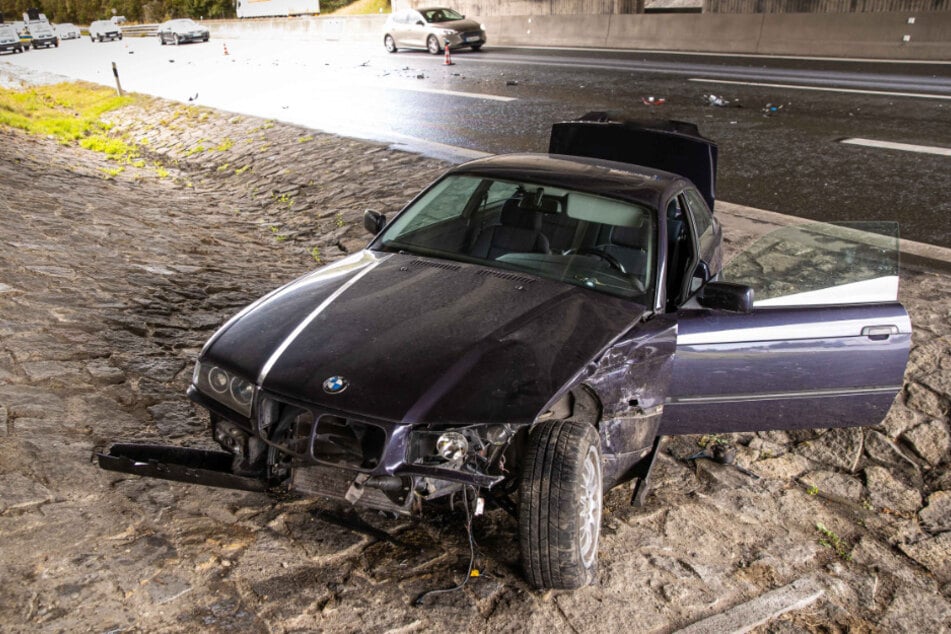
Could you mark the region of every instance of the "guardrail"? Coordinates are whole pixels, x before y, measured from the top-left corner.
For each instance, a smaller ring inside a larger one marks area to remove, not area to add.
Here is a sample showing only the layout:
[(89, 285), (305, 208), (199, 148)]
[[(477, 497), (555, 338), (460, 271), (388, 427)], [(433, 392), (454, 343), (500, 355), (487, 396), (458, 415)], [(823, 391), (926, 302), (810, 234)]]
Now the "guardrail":
[(121, 26), (123, 37), (129, 36), (130, 37), (149, 37), (157, 35), (158, 24), (145, 24), (141, 25)]

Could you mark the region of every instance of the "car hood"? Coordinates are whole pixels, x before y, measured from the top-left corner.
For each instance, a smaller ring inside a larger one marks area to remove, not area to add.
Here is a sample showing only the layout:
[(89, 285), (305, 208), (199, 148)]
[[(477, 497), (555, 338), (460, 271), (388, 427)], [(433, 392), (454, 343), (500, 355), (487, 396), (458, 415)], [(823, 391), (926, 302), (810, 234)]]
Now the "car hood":
[[(223, 327), (206, 346), (201, 356), (255, 380), (266, 392), (360, 416), (406, 423), (531, 422), (564, 386), (583, 375), (592, 360), (642, 317), (645, 309), (638, 304), (579, 287), (476, 265), (404, 255), (365, 251), (302, 278), (258, 301)], [(334, 375), (350, 382), (343, 392), (327, 394), (323, 382)]]
[(481, 31), (481, 26), (479, 22), (469, 19), (464, 19), (462, 20), (449, 21), (445, 22), (431, 23), (428, 26), (433, 29), (452, 29), (460, 32), (475, 31)]

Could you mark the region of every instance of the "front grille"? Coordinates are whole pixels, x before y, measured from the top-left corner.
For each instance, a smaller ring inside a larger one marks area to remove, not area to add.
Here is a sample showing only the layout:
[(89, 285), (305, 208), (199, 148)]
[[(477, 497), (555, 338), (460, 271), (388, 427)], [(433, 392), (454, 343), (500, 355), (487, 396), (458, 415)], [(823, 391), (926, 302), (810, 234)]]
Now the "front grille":
[(379, 426), (339, 415), (309, 409), (274, 399), (266, 399), (259, 409), (258, 424), (258, 433), (269, 445), (294, 458), (310, 463), (319, 463), (370, 472), (379, 465), (386, 443), (386, 431)]
[[(291, 484), (292, 489), (299, 492), (348, 502), (346, 496), (357, 475), (354, 471), (322, 465), (293, 468)], [(361, 506), (406, 514), (410, 513), (409, 482), (404, 479), (406, 489), (388, 494), (378, 489), (365, 487), (355, 503)]]

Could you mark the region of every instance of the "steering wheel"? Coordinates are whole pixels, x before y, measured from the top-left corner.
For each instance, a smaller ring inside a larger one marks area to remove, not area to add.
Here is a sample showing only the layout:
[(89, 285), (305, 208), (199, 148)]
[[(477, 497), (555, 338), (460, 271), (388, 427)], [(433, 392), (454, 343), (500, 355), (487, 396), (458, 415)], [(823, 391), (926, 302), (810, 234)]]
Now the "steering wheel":
[(625, 275), (628, 273), (622, 263), (614, 256), (609, 253), (595, 247), (585, 247), (575, 250), (570, 250), (567, 254), (589, 255), (593, 255), (602, 259), (609, 263), (613, 267), (617, 269), (621, 273)]

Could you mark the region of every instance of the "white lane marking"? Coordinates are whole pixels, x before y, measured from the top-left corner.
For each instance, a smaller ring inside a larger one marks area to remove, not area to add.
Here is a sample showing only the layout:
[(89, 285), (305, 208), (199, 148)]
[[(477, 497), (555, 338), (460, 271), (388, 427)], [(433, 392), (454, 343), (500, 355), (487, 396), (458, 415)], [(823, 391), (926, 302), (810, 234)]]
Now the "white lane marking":
[(453, 96), (476, 99), (489, 100), (504, 102), (508, 102), (518, 100), (514, 97), (509, 97), (485, 94), (436, 89), (397, 86), (388, 86), (387, 88), (442, 95)]
[(787, 84), (735, 81), (698, 78), (689, 78), (688, 81), (694, 82), (764, 87), (816, 91), (874, 95), (904, 97), (928, 98), (932, 99), (951, 100), (951, 95), (929, 94), (923, 93), (898, 92), (840, 88), (811, 86)]
[[(527, 46), (508, 45), (498, 48), (588, 52), (649, 54), (660, 55), (672, 55), (706, 57), (751, 58), (800, 60), (894, 64), (950, 65), (951, 61), (945, 60), (901, 59), (856, 58), (849, 58), (814, 56), (779, 55), (748, 53), (738, 53), (683, 51), (676, 51), (656, 49), (597, 48), (568, 47), (548, 46)], [(485, 50), (489, 50), (488, 46)]]
[(935, 146), (928, 146), (876, 140), (860, 138), (846, 138), (841, 141), (842, 143), (862, 146), (867, 147), (899, 150), (919, 153), (934, 154), (944, 156), (951, 156), (951, 148)]

